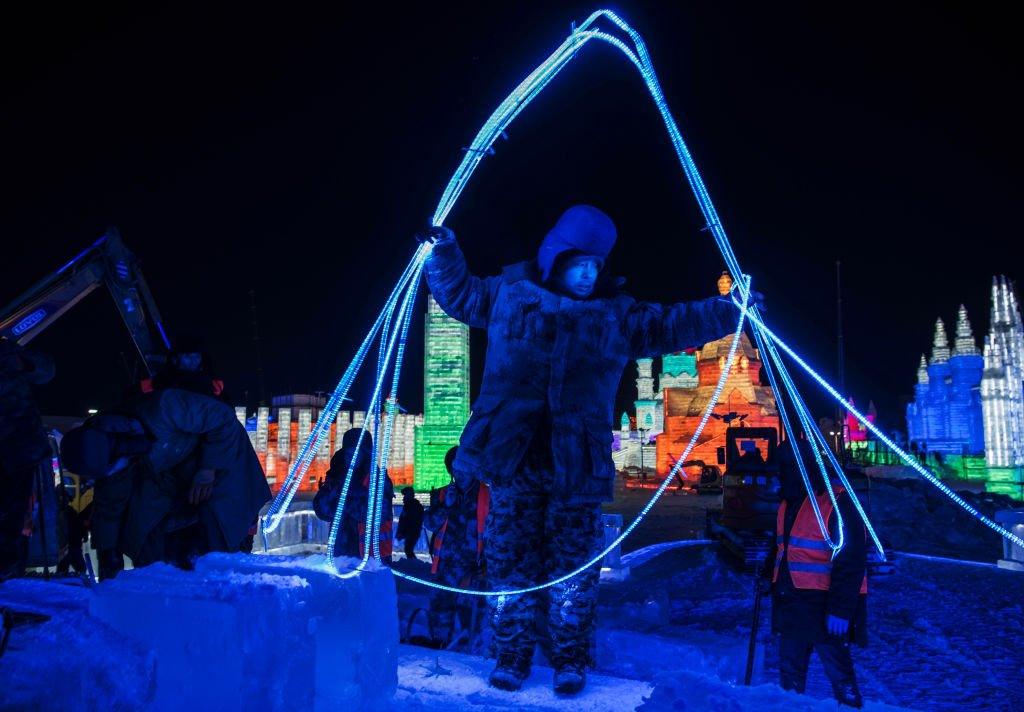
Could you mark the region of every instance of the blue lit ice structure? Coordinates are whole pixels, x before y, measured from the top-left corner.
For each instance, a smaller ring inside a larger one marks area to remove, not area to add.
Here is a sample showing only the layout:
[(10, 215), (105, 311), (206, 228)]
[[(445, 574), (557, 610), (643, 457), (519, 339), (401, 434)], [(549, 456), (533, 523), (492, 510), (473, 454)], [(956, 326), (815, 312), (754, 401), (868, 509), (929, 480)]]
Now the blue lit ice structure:
[(958, 315), (956, 338), (951, 353), (942, 319), (937, 319), (931, 360), (927, 364), (923, 355), (918, 370), (918, 382), (915, 387), (915, 401), (907, 406), (906, 416), (909, 441), (923, 451), (948, 455), (971, 455), (984, 453), (985, 438), (982, 408), (981, 383), (985, 360), (977, 349), (965, 308), (961, 306)]

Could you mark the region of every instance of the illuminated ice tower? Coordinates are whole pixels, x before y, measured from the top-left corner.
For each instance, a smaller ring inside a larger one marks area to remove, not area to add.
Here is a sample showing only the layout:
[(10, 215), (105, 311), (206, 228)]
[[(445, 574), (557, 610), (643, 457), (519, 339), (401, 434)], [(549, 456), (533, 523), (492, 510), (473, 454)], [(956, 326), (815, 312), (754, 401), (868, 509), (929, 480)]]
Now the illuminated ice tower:
[(1018, 305), (1011, 285), (1005, 277), (993, 278), (990, 332), (984, 346), (984, 374), (981, 384), (987, 464), (992, 467), (1015, 467), (1024, 465), (1024, 330)]
[(936, 321), (931, 360), (927, 364), (923, 355), (918, 368), (918, 382), (915, 388), (915, 401), (908, 405), (906, 414), (909, 440), (923, 451), (957, 455), (982, 453), (985, 445), (980, 388), (984, 360), (977, 350), (965, 308), (961, 305), (958, 314), (955, 343), (951, 351), (942, 319)]
[(444, 314), (432, 296), (428, 295), (425, 329), (424, 382), (424, 423), (415, 429), (415, 446), (414, 487), (421, 492), (449, 484), (450, 479), (444, 465), (444, 456), (452, 446), (457, 445), (463, 429), (469, 417), (469, 327)]
[(655, 397), (654, 388), (654, 379), (652, 373), (653, 358), (642, 358), (637, 360), (638, 376), (636, 380), (638, 399), (634, 402), (637, 426), (644, 429), (646, 437), (650, 438), (661, 432), (663, 427), (662, 406), (663, 400), (660, 392)]

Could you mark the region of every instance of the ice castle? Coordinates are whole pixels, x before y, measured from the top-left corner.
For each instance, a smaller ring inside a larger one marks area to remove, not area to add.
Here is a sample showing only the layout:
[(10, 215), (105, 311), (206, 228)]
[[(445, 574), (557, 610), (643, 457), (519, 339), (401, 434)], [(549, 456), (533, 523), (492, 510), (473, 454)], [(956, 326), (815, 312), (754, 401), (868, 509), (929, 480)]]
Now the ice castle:
[(908, 436), (911, 445), (920, 451), (956, 455), (979, 454), (985, 451), (985, 433), (982, 411), (981, 384), (985, 361), (977, 349), (965, 306), (959, 308), (954, 345), (951, 352), (942, 318), (936, 321), (931, 359), (927, 361), (922, 354), (918, 370), (914, 402), (908, 404), (906, 413)]
[(1004, 277), (995, 277), (992, 286), (991, 328), (984, 346), (984, 372), (981, 382), (981, 398), (983, 413), (987, 464), (991, 467), (1019, 467), (1024, 465), (1024, 333), (1020, 311), (1010, 282)]

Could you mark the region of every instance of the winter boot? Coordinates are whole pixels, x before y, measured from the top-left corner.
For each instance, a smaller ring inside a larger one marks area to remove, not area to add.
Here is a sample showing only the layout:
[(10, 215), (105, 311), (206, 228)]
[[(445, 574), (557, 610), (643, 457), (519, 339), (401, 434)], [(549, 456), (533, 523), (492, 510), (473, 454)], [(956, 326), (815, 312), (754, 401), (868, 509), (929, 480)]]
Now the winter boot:
[(531, 663), (529, 657), (513, 652), (503, 652), (498, 655), (496, 666), (489, 676), (489, 684), (496, 688), (508, 691), (517, 691), (529, 675)]
[(586, 665), (579, 661), (570, 660), (556, 665), (553, 682), (554, 691), (560, 695), (575, 695), (583, 689), (586, 683)]
[(845, 707), (859, 709), (863, 708), (863, 700), (856, 683), (842, 683), (833, 685), (834, 694), (841, 708)]

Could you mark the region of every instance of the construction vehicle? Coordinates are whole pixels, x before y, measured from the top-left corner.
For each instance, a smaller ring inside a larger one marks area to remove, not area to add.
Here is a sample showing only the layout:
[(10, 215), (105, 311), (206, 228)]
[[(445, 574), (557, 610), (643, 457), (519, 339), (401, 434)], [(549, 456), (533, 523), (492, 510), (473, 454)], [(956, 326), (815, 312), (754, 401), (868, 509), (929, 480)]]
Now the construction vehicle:
[(726, 430), (725, 463), (726, 469), (722, 478), (722, 509), (708, 511), (708, 534), (721, 541), (723, 550), (745, 569), (756, 567), (770, 554), (779, 503), (779, 477), (777, 460), (778, 434), (776, 428), (757, 428), (735, 427)]
[(141, 357), (147, 376), (153, 376), (166, 362), (171, 345), (155, 303), (139, 267), (138, 259), (125, 246), (117, 230), (110, 228), (103, 236), (56, 271), (34, 285), (0, 311), (0, 335), (24, 346), (95, 289), (103, 285), (108, 289)]
[[(125, 246), (117, 230), (110, 228), (102, 237), (57, 270), (35, 284), (0, 311), (0, 336), (24, 345), (28, 343), (98, 287), (105, 286), (111, 295), (141, 357), (142, 372), (137, 374), (140, 386), (158, 372), (167, 361), (171, 346), (155, 303), (140, 269), (138, 259)], [(28, 567), (41, 567), (47, 575), (51, 566), (55, 566), (66, 547), (66, 533), (62, 517), (66, 495), (60, 481), (66, 476), (60, 465), (56, 434), (51, 433), (52, 461), (41, 465), (34, 481), (31, 509), (31, 523), (26, 528), (30, 533)]]

